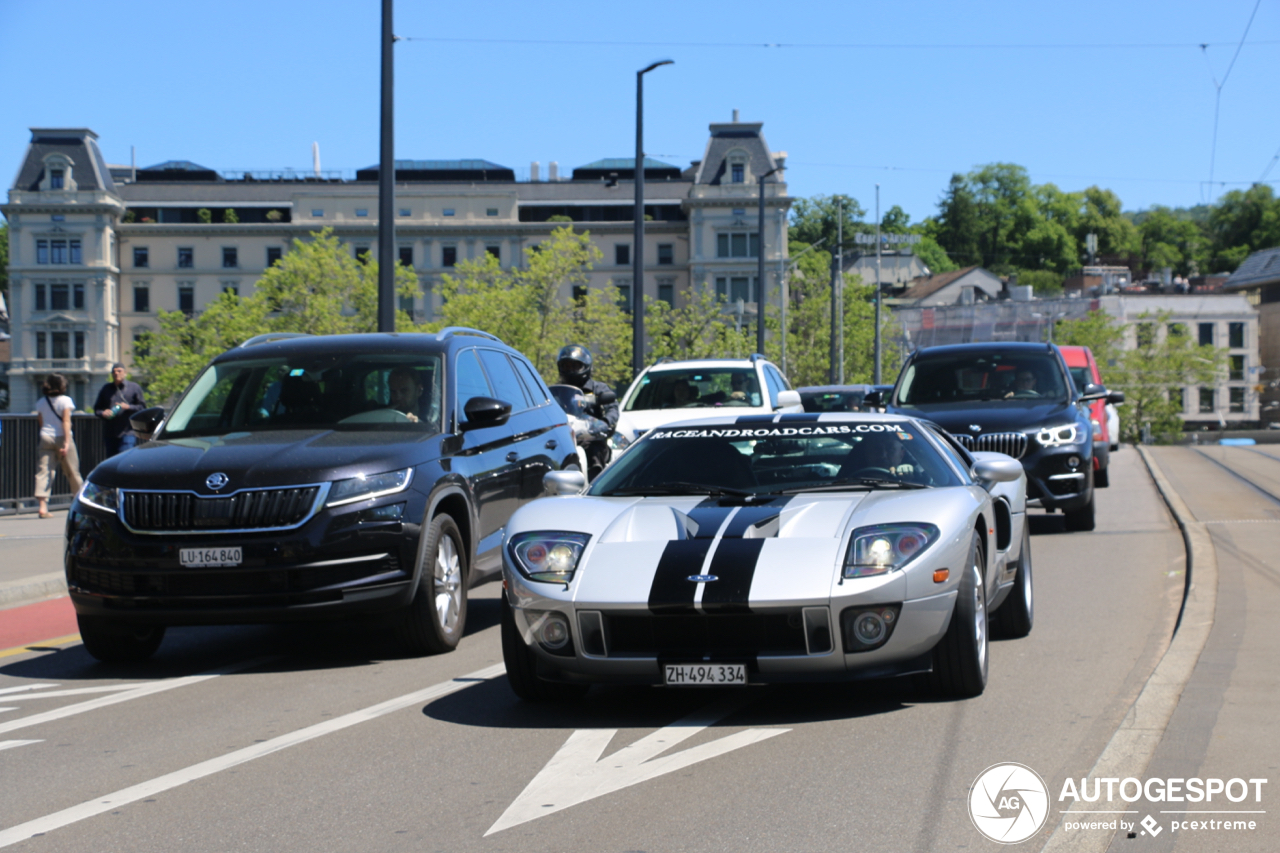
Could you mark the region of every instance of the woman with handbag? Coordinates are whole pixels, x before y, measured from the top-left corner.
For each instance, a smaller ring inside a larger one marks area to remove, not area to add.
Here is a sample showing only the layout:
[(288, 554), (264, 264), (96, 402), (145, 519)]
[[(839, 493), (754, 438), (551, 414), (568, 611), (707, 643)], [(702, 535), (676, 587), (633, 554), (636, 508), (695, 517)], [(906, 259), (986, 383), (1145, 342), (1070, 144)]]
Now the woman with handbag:
[(75, 492), (79, 491), (83, 483), (79, 470), (78, 454), (73, 440), (71, 420), (72, 413), (75, 409), (74, 401), (66, 394), (66, 381), (64, 376), (58, 373), (51, 373), (43, 385), (44, 396), (36, 403), (36, 411), (40, 419), (39, 449), (35, 488), (35, 493), (38, 503), (39, 517), (49, 519), (48, 502), (54, 478), (60, 466)]

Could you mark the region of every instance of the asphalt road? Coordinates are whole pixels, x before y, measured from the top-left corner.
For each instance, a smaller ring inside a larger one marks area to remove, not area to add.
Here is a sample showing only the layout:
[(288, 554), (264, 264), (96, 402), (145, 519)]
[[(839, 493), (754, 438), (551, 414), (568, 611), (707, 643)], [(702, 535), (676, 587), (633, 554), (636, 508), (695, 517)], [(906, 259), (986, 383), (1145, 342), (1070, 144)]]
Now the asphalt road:
[[(473, 591), (468, 635), (455, 653), (433, 658), (403, 659), (390, 633), (376, 624), (172, 629), (155, 660), (136, 668), (97, 664), (75, 643), (0, 657), (0, 846), (19, 851), (470, 851), (908, 851), (1005, 849), (977, 834), (967, 811), (968, 789), (981, 771), (998, 762), (1018, 762), (1037, 770), (1051, 791), (1088, 774), (1169, 643), (1183, 588), (1184, 544), (1134, 450), (1113, 454), (1112, 488), (1099, 491), (1098, 530), (1066, 534), (1059, 516), (1036, 515), (1033, 532), (1037, 622), (1030, 638), (992, 643), (990, 684), (981, 698), (938, 702), (906, 683), (754, 688), (736, 691), (597, 688), (576, 705), (533, 706), (517, 701), (502, 678), (496, 584)], [(27, 556), (57, 567), (59, 542), (35, 541), (43, 556)], [(1056, 823), (1056, 813), (1024, 849), (1039, 849)]]

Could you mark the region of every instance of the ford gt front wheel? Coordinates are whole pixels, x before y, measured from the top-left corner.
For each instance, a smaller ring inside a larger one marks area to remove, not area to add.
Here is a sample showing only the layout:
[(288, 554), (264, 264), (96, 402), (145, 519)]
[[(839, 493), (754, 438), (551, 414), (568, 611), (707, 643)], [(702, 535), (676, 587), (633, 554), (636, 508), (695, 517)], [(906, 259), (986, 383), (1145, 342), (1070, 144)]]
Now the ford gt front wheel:
[(933, 670), (930, 676), (930, 685), (934, 691), (948, 697), (965, 698), (978, 696), (984, 691), (988, 676), (989, 628), (986, 604), (985, 559), (981, 542), (976, 531), (972, 537), (966, 568), (961, 578), (956, 604), (947, 631), (933, 651)]

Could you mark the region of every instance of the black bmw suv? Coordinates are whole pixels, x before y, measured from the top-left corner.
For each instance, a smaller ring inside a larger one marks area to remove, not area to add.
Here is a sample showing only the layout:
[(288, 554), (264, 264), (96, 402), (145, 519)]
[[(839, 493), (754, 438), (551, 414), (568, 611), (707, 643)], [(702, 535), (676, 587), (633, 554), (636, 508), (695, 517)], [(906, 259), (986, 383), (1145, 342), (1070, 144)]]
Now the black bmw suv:
[(1053, 344), (1000, 342), (931, 347), (916, 350), (907, 361), (892, 391), (882, 397), (888, 411), (915, 416), (939, 424), (970, 450), (1003, 452), (1022, 461), (1027, 475), (1029, 504), (1063, 511), (1069, 530), (1093, 530), (1095, 523), (1092, 426), (1086, 402), (1109, 397), (1106, 389), (1094, 384), (1077, 391), (1061, 353)]
[(543, 493), (543, 474), (576, 462), (574, 437), (543, 381), (524, 356), (487, 333), (453, 327), (437, 334), (263, 335), (217, 357), (203, 370), (169, 413), (153, 408), (133, 416), (134, 428), (152, 434), (152, 440), (102, 463), (91, 474), (68, 514), (65, 571), (85, 648), (100, 660), (143, 660), (157, 649), (168, 625), (253, 623), (388, 613), (409, 651), (419, 654), (449, 651), (464, 633), (468, 588), (500, 573), (503, 528), (514, 509)]

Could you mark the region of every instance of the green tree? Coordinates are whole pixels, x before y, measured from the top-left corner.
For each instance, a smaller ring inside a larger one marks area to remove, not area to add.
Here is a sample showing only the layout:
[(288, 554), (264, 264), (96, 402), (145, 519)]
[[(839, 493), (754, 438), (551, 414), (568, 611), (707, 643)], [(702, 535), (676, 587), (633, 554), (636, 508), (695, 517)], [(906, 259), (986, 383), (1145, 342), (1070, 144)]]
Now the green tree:
[(1166, 207), (1157, 206), (1146, 213), (1137, 227), (1141, 243), (1141, 262), (1144, 269), (1155, 270), (1170, 266), (1176, 275), (1188, 276), (1197, 275), (1208, 267), (1210, 238), (1205, 229), (1194, 221)]
[(834, 250), (837, 240), (838, 223), (843, 222), (843, 237), (847, 245), (851, 244), (855, 233), (875, 230), (862, 221), (865, 211), (854, 198), (846, 195), (830, 195), (797, 200), (792, 207), (789, 240), (812, 245), (821, 241), (823, 249)]
[[(1120, 390), (1126, 394), (1126, 403), (1118, 407), (1123, 441), (1139, 442), (1146, 430), (1158, 442), (1176, 441), (1182, 434), (1182, 389), (1190, 385), (1213, 385), (1226, 365), (1226, 350), (1197, 344), (1184, 325), (1170, 323), (1170, 313), (1142, 314), (1126, 328), (1104, 312), (1097, 311), (1079, 320), (1058, 322), (1054, 330), (1058, 343), (1089, 346), (1094, 354), (1104, 383), (1109, 390)], [(1124, 341), (1131, 336), (1135, 346), (1125, 348)]]
[(597, 357), (592, 376), (611, 385), (630, 377), (630, 324), (619, 305), (618, 290), (612, 286), (591, 291), (576, 301), (565, 295), (586, 287), (592, 266), (602, 258), (587, 232), (576, 234), (571, 227), (556, 228), (535, 250), (527, 248), (525, 269), (503, 268), (492, 255), (461, 263), (436, 286), (443, 301), (439, 320), (426, 327), (432, 329), (457, 325), (484, 329), (525, 354), (548, 382), (557, 381), (555, 357), (562, 345), (571, 342), (583, 344)]
[(1223, 195), (1209, 214), (1208, 229), (1213, 241), (1213, 266), (1216, 271), (1232, 272), (1253, 250), (1280, 246), (1280, 201), (1269, 184), (1256, 184), (1245, 190), (1233, 190)]
[(1075, 233), (1079, 245), (1083, 247), (1087, 233), (1096, 233), (1098, 242), (1098, 254), (1115, 258), (1139, 256), (1142, 248), (1142, 237), (1137, 227), (1123, 215), (1121, 201), (1115, 193), (1095, 185), (1088, 188), (1082, 193), (1083, 203)]
[(212, 211), (207, 208), (201, 208), (197, 210), (197, 215), (198, 221), (204, 224), (210, 224), (212, 221)]
[[(227, 292), (190, 317), (181, 312), (159, 311), (160, 330), (145, 336), (146, 352), (134, 352), (136, 371), (154, 399), (169, 400), (181, 392), (211, 358), (253, 336), (270, 332), (294, 332), (321, 335), (376, 331), (377, 327), (377, 263), (359, 263), (329, 229), (311, 234), (309, 240), (294, 239), (292, 248), (257, 281), (253, 295), (243, 298)], [(420, 292), (413, 272), (397, 264), (396, 291), (398, 296), (411, 296)], [(411, 319), (403, 312), (397, 312), (397, 329), (412, 329)]]
[(646, 331), (650, 339), (648, 363), (666, 356), (678, 360), (712, 358), (745, 358), (755, 350), (755, 328), (752, 318), (744, 316), (741, 320), (727, 308), (726, 302), (708, 290), (690, 294), (687, 302), (679, 308), (672, 308), (663, 300), (646, 300)]
[(948, 189), (939, 203), (939, 215), (936, 221), (936, 232), (933, 236), (937, 243), (957, 268), (982, 264), (982, 255), (979, 245), (979, 235), (982, 229), (976, 200), (964, 177), (953, 173)]
[(223, 211), (223, 222), (226, 223), (235, 224), (240, 222), (237, 212), (234, 208), (228, 208)]

